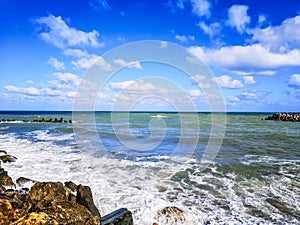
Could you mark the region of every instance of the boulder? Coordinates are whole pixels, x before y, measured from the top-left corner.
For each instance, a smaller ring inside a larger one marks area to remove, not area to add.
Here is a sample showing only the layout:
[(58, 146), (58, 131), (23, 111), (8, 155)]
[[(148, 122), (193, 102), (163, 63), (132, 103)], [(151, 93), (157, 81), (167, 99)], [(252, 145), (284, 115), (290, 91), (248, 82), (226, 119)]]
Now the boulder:
[(58, 225), (57, 221), (48, 216), (46, 213), (42, 212), (37, 213), (33, 212), (31, 213), (26, 215), (22, 217), (14, 223), (12, 224), (15, 225)]
[(77, 186), (74, 182), (70, 181), (67, 181), (63, 184), (68, 188), (69, 188), (70, 191), (75, 192), (77, 191)]
[(35, 181), (28, 178), (23, 177), (19, 177), (16, 181), (17, 185), (22, 186), (23, 186), (23, 184), (30, 182), (35, 183)]
[(133, 221), (132, 214), (129, 210), (125, 208), (121, 208), (109, 214), (104, 216), (101, 220), (101, 225), (133, 225)]
[(30, 195), (31, 200), (36, 201), (45, 201), (64, 200), (68, 200), (69, 192), (69, 190), (63, 186), (63, 184), (59, 182), (38, 182), (34, 184), (29, 192), (29, 197)]
[(0, 185), (11, 187), (15, 187), (15, 185), (12, 179), (4, 169), (0, 168)]
[(77, 191), (76, 202), (84, 206), (91, 212), (93, 216), (96, 216), (100, 218), (101, 220), (101, 216), (98, 210), (93, 201), (92, 193), (90, 187), (86, 186), (80, 184), (80, 185), (77, 186)]
[(8, 154), (0, 156), (0, 160), (5, 163), (10, 162), (15, 162), (17, 158), (11, 155)]
[(158, 214), (158, 218), (164, 218), (166, 221), (171, 222), (181, 222), (185, 221), (184, 211), (174, 206), (170, 206), (172, 207), (166, 207), (163, 209), (158, 211), (157, 216)]
[(14, 221), (18, 220), (19, 216), (15, 211), (12, 206), (10, 202), (8, 200), (4, 200), (0, 199), (0, 219), (1, 225), (11, 225)]

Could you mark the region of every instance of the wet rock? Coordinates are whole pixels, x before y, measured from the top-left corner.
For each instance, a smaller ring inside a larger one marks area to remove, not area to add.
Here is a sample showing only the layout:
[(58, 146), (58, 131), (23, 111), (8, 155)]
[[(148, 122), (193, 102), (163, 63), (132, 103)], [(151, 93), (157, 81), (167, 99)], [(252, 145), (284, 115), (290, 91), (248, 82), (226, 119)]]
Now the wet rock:
[(28, 178), (23, 177), (19, 177), (16, 181), (17, 185), (22, 186), (26, 183), (30, 182), (35, 183), (35, 181)]
[(5, 163), (10, 162), (14, 162), (18, 159), (17, 158), (11, 155), (7, 154), (5, 155), (0, 156), (0, 160)]
[(0, 171), (0, 185), (11, 187), (15, 187), (15, 185), (12, 179), (5, 170), (1, 168)]
[(0, 193), (2, 193), (6, 191), (6, 188), (2, 185), (0, 185)]
[(11, 204), (8, 200), (4, 200), (0, 199), (0, 219), (1, 225), (11, 225), (14, 221), (18, 220), (19, 216), (15, 211)]
[(70, 191), (75, 192), (77, 191), (77, 186), (74, 182), (70, 181), (67, 181), (63, 184), (68, 188), (69, 188)]
[(121, 208), (109, 214), (104, 216), (101, 220), (101, 225), (133, 225), (133, 221), (132, 214), (129, 210), (125, 208)]
[(166, 221), (171, 222), (180, 222), (185, 221), (184, 211), (174, 206), (170, 207), (166, 207), (163, 209), (159, 211), (158, 210), (157, 216), (158, 214), (158, 218), (160, 218), (164, 217)]
[(93, 216), (97, 216), (100, 218), (101, 218), (100, 214), (98, 210), (93, 201), (92, 193), (90, 187), (86, 186), (84, 186), (80, 184), (80, 185), (77, 186), (77, 193), (76, 202), (84, 206), (91, 212)]
[(29, 192), (29, 194), (30, 198), (34, 201), (43, 201), (64, 200), (68, 200), (69, 193), (68, 189), (64, 187), (62, 183), (58, 182), (38, 182), (34, 184)]

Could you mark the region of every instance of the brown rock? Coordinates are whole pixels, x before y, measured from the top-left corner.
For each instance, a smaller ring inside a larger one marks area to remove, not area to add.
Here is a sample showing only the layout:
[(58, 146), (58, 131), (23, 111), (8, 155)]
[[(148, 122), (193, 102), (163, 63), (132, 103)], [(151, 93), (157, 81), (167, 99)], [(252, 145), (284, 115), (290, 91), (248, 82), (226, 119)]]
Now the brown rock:
[(12, 224), (15, 225), (58, 225), (58, 224), (55, 220), (51, 218), (46, 214), (43, 212), (37, 213), (33, 212), (29, 214), (26, 214), (28, 215), (22, 217), (17, 221), (14, 223)]
[(12, 179), (5, 170), (1, 168), (0, 171), (0, 184), (4, 186), (14, 187), (15, 185)]
[(68, 188), (69, 188), (70, 191), (75, 192), (77, 191), (77, 186), (74, 182), (70, 181), (67, 181), (63, 184)]
[(30, 198), (34, 201), (45, 201), (64, 200), (68, 200), (69, 192), (69, 190), (63, 186), (63, 184), (59, 182), (38, 182), (34, 184), (29, 192), (29, 194)]
[(17, 185), (22, 186), (23, 186), (23, 184), (30, 182), (36, 183), (35, 182), (35, 181), (28, 178), (23, 177), (19, 177), (16, 181)]
[(76, 202), (84, 206), (91, 212), (93, 216), (96, 216), (100, 218), (101, 220), (101, 216), (98, 210), (93, 201), (92, 193), (90, 187), (86, 186), (84, 186), (80, 184), (80, 185), (77, 186), (77, 193)]
[(55, 219), (58, 223), (59, 224), (69, 224), (67, 225), (75, 224), (82, 225), (87, 223), (88, 221), (90, 225), (98, 225), (100, 224), (100, 220), (94, 217), (89, 210), (85, 207), (75, 202), (65, 201), (59, 201), (55, 200), (55, 201), (50, 202), (50, 204), (42, 210), (52, 218), (56, 218)]
[(11, 155), (8, 154), (0, 156), (0, 160), (5, 163), (10, 162), (15, 162), (17, 158)]
[(9, 225), (11, 224), (19, 218), (18, 214), (17, 214), (8, 200), (4, 200), (0, 199), (0, 224), (3, 225)]
[(185, 221), (184, 211), (174, 206), (170, 207), (166, 207), (158, 212), (158, 217), (165, 217), (167, 221), (179, 222), (180, 221)]

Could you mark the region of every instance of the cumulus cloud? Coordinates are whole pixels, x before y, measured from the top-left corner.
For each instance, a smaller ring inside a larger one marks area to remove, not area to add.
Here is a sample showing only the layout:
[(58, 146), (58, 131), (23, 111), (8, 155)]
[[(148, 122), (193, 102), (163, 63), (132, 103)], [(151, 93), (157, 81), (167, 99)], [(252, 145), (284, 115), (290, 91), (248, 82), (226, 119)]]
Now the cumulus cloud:
[(52, 81), (48, 81), (49, 86), (54, 89), (67, 89), (71, 88), (71, 85), (67, 83), (63, 82), (63, 84), (61, 81), (57, 80), (50, 80)]
[(292, 75), (291, 75), (288, 81), (288, 85), (291, 87), (300, 88), (300, 74), (294, 74)]
[(195, 37), (190, 35), (189, 36), (183, 35), (175, 35), (175, 39), (179, 40), (181, 42), (186, 43), (191, 40), (192, 41), (196, 40), (195, 39)]
[(65, 68), (65, 67), (64, 63), (60, 61), (56, 58), (55, 57), (51, 57), (47, 62), (49, 64), (56, 70), (64, 70)]
[(263, 29), (258, 27), (253, 29), (249, 29), (246, 31), (254, 37), (251, 38), (255, 41), (257, 41), (273, 51), (278, 52), (287, 52), (295, 48), (300, 48), (300, 16), (295, 16), (297, 17), (285, 19), (280, 25), (276, 26), (269, 26)]
[(213, 80), (217, 82), (221, 87), (230, 88), (242, 88), (244, 86), (242, 82), (239, 80), (233, 80), (232, 77), (231, 77), (227, 75), (223, 75), (223, 76), (213, 78)]
[(230, 7), (228, 11), (228, 16), (227, 25), (237, 29), (236, 30), (240, 33), (243, 33), (245, 30), (246, 25), (250, 23), (250, 18), (247, 14), (248, 6), (242, 5), (234, 5)]
[(87, 57), (89, 57), (89, 54), (85, 51), (79, 49), (75, 49), (70, 48), (66, 49), (63, 52), (64, 55), (70, 56), (78, 58)]
[(193, 9), (192, 10), (193, 13), (199, 16), (203, 16), (210, 17), (210, 10), (211, 6), (209, 1), (205, 0), (191, 0)]
[(123, 67), (127, 67), (131, 68), (142, 69), (142, 67), (139, 61), (135, 61), (127, 62), (121, 59), (118, 59), (114, 60), (114, 63)]
[(247, 84), (254, 84), (257, 82), (255, 81), (253, 76), (243, 76), (244, 83)]
[(61, 73), (57, 72), (57, 73), (52, 74), (61, 81), (66, 82), (64, 83), (69, 83), (78, 84), (79, 80), (77, 76), (75, 74), (69, 73)]
[(199, 46), (195, 46), (188, 48), (192, 53), (206, 63), (211, 64), (225, 68), (231, 70), (247, 70), (250, 68), (260, 70), (267, 70), (274, 69), (286, 66), (300, 66), (300, 50), (294, 49), (286, 53), (276, 53), (272, 52), (267, 48), (258, 43), (254, 45), (244, 46), (229, 46), (223, 47), (219, 49), (207, 49)]
[(75, 66), (75, 69), (87, 69), (92, 66), (94, 65), (95, 67), (96, 65), (98, 66), (102, 69), (106, 71), (110, 71), (112, 70), (112, 66), (107, 62), (103, 59), (103, 57), (95, 55), (90, 55), (89, 57), (85, 57), (80, 59), (76, 61), (72, 61), (71, 64)]
[(63, 49), (70, 47), (99, 47), (104, 45), (98, 41), (99, 33), (95, 30), (89, 32), (85, 32), (68, 26), (64, 20), (59, 16), (55, 17), (55, 16), (50, 14), (49, 16), (45, 17), (41, 17), (35, 20), (35, 23), (41, 25), (40, 30), (41, 28), (41, 32), (38, 36), (47, 43), (54, 45), (56, 47)]
[(221, 30), (221, 24), (216, 22), (217, 23), (213, 23), (208, 25), (204, 22), (199, 22), (198, 25), (203, 31), (206, 35), (208, 35), (211, 39), (216, 36), (220, 34)]
[(32, 87), (26, 88), (21, 88), (11, 85), (7, 85), (9, 86), (4, 86), (4, 89), (8, 92), (17, 93), (27, 95), (37, 96), (41, 94), (40, 90), (36, 88)]

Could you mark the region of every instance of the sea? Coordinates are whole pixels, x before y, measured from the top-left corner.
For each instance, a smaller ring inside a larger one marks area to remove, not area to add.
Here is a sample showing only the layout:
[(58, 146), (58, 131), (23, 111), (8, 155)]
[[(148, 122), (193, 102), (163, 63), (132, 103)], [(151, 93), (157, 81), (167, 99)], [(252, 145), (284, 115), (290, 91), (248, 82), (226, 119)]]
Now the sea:
[[(69, 181), (90, 186), (92, 190), (95, 203), (101, 214), (105, 215), (119, 208), (128, 208), (132, 213), (136, 225), (169, 224), (199, 225), (204, 224), (300, 224), (300, 123), (294, 122), (264, 121), (264, 118), (273, 113), (194, 113), (154, 112), (88, 112), (54, 111), (0, 111), (0, 148), (17, 158), (16, 162), (0, 164), (14, 180), (20, 177), (25, 177), (37, 181)], [(176, 207), (183, 211), (183, 218), (175, 219), (165, 217), (158, 212), (167, 207)], [(214, 137), (213, 117), (224, 118), (224, 135)], [(43, 119), (47, 120), (63, 118), (68, 123), (34, 122)], [(206, 152), (209, 141), (218, 139), (219, 145), (210, 145), (210, 154)], [(208, 156), (203, 160), (203, 155)]]

